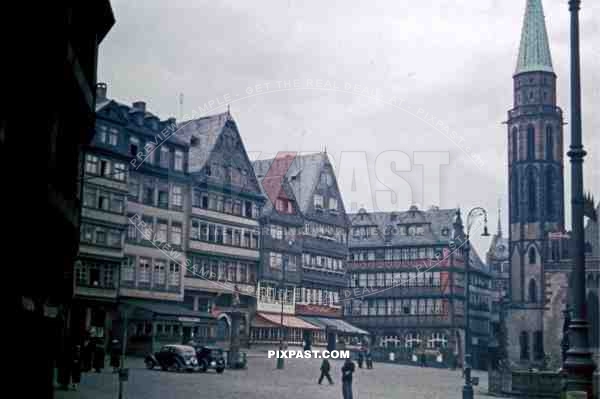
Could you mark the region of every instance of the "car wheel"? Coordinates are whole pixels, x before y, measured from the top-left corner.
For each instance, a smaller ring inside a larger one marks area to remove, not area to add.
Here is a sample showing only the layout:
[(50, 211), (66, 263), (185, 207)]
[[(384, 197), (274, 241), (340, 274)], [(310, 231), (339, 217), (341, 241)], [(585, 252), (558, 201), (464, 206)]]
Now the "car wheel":
[(152, 369), (156, 366), (155, 365), (154, 361), (153, 361), (149, 359), (148, 358), (145, 362), (145, 365), (147, 369)]
[(181, 369), (180, 365), (178, 361), (175, 361), (171, 366), (171, 371), (176, 372), (180, 372), (181, 370)]
[(220, 374), (224, 372), (224, 368), (217, 368), (216, 371), (219, 375)]

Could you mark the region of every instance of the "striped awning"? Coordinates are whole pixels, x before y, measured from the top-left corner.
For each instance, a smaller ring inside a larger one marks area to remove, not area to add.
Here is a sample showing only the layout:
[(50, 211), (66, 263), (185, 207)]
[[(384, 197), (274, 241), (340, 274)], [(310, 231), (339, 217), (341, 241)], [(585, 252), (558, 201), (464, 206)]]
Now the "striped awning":
[[(253, 328), (254, 327), (277, 327), (281, 326), (281, 315), (279, 314), (258, 312), (255, 317), (251, 324)], [(298, 317), (290, 315), (283, 315), (283, 326), (287, 328), (296, 328), (310, 330), (323, 330), (323, 328), (303, 320)]]

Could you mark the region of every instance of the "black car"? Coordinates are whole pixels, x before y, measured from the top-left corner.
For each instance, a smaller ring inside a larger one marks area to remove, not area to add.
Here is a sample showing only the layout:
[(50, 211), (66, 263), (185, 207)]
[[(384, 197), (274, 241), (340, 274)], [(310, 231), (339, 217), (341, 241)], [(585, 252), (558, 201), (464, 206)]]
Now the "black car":
[(224, 354), (222, 349), (214, 346), (197, 345), (193, 343), (189, 344), (195, 348), (199, 367), (200, 371), (205, 372), (209, 369), (215, 369), (217, 373), (222, 373), (225, 368), (225, 361)]
[(199, 369), (195, 349), (190, 346), (172, 344), (174, 345), (165, 345), (159, 351), (154, 354), (149, 354), (145, 359), (145, 364), (148, 369), (152, 369), (158, 366), (163, 370), (180, 371), (195, 371)]

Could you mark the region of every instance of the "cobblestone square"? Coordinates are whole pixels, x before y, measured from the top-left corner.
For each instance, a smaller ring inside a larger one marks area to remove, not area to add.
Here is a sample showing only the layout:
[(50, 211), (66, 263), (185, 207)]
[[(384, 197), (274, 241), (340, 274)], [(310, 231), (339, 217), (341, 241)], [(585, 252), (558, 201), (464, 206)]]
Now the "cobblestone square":
[[(249, 353), (249, 368), (245, 370), (226, 370), (221, 376), (213, 372), (203, 373), (176, 373), (145, 369), (142, 360), (138, 358), (128, 359), (127, 365), (130, 369), (129, 381), (125, 383), (124, 399), (197, 398), (231, 399), (296, 398), (318, 399), (325, 398), (341, 398), (341, 371), (342, 361), (331, 360), (334, 385), (330, 385), (324, 381), (322, 385), (318, 385), (320, 359), (286, 359), (285, 370), (276, 370), (276, 359), (268, 359), (265, 353)], [(354, 397), (360, 399), (457, 399), (461, 397), (461, 388), (463, 383), (460, 370), (449, 370), (375, 363), (373, 370), (357, 369), (354, 378)], [(77, 392), (57, 391), (57, 399), (109, 399), (117, 398), (118, 390), (118, 376), (105, 369), (103, 373), (88, 373), (83, 375), (81, 386)], [(474, 376), (480, 377), (480, 384), (475, 390), (475, 397), (485, 397), (487, 390), (487, 374), (475, 371)]]

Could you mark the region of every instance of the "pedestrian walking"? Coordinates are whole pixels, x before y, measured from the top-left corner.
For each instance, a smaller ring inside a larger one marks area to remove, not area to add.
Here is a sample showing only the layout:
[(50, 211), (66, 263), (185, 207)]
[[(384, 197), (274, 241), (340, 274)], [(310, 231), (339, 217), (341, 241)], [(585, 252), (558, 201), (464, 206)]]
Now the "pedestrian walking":
[(371, 350), (368, 350), (366, 356), (366, 365), (367, 369), (371, 369), (373, 368), (373, 364), (372, 355), (370, 351)]
[(87, 336), (84, 342), (82, 350), (82, 371), (85, 372), (89, 372), (92, 368), (93, 346), (93, 344), (89, 336)]
[(105, 361), (105, 352), (103, 343), (100, 338), (94, 338), (93, 343), (93, 367), (97, 373), (100, 373), (104, 367)]
[(77, 390), (81, 380), (81, 345), (75, 345), (73, 349), (71, 364), (70, 371), (71, 369), (71, 387), (73, 390)]
[(330, 364), (328, 360), (327, 359), (323, 359), (322, 363), (320, 368), (321, 372), (318, 382), (319, 386), (321, 384), (324, 377), (326, 377), (330, 384), (330, 386), (334, 384), (332, 379), (330, 375)]
[(343, 399), (353, 399), (352, 388), (352, 384), (353, 374), (355, 370), (355, 366), (353, 362), (347, 357), (342, 368), (342, 387)]
[(362, 348), (358, 353), (358, 358), (357, 363), (358, 361), (358, 367), (361, 368), (362, 368), (363, 364), (364, 356)]
[(118, 339), (113, 339), (111, 343), (110, 354), (110, 366), (113, 367), (113, 373), (117, 373), (120, 366), (121, 347), (120, 342)]

